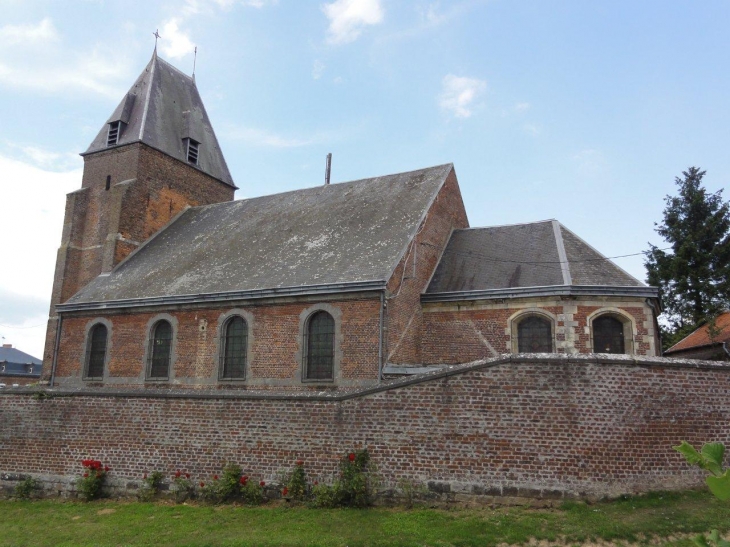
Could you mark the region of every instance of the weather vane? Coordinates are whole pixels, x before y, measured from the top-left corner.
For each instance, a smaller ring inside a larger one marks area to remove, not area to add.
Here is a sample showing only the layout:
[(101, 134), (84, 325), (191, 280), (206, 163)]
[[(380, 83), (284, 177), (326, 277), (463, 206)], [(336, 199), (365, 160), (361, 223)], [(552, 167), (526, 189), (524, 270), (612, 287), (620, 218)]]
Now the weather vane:
[(161, 36), (159, 34), (158, 29), (156, 29), (155, 33), (152, 34), (156, 37), (155, 42), (155, 51), (157, 47), (157, 42), (160, 37), (161, 39)]

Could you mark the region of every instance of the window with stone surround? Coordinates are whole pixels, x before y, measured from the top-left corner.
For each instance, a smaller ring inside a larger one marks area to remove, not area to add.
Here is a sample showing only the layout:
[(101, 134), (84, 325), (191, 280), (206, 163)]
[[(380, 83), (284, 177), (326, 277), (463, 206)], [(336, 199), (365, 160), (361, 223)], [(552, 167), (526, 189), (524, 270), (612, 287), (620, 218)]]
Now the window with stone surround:
[(221, 359), (220, 368), (220, 379), (244, 379), (247, 359), (248, 341), (248, 325), (244, 318), (238, 315), (234, 315), (227, 320), (221, 329), (220, 352)]
[(618, 319), (611, 315), (603, 315), (594, 319), (592, 323), (593, 337), (593, 349), (594, 353), (609, 353), (622, 354), (626, 353), (625, 343), (624, 324)]
[(108, 332), (107, 326), (101, 323), (97, 323), (91, 329), (87, 337), (85, 378), (102, 378), (104, 374), (104, 368), (106, 360)]
[(518, 343), (518, 353), (553, 353), (553, 342), (552, 323), (547, 318), (536, 315), (530, 315), (520, 320), (517, 327)]
[(305, 350), (304, 359), (304, 380), (334, 380), (335, 327), (335, 319), (325, 311), (321, 310), (314, 313), (308, 318), (304, 332), (305, 339), (303, 346)]
[(148, 353), (148, 378), (153, 379), (167, 379), (169, 375), (172, 347), (173, 331), (172, 326), (167, 320), (160, 320), (153, 326), (152, 335), (149, 340), (150, 345)]

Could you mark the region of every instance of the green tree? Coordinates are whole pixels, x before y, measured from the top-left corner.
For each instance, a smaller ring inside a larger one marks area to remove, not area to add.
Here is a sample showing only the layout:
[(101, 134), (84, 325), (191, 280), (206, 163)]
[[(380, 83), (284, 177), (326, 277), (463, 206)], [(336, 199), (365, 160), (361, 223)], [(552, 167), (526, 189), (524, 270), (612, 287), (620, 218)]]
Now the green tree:
[(662, 224), (655, 223), (655, 230), (669, 245), (671, 250), (665, 251), (651, 244), (645, 263), (648, 273), (648, 283), (659, 288), (665, 322), (663, 336), (665, 349), (705, 322), (712, 322), (718, 313), (730, 304), (730, 204), (722, 200), (722, 190), (709, 194), (701, 183), (706, 172), (693, 166), (682, 173), (684, 178), (675, 178), (678, 189), (678, 196), (666, 196)]

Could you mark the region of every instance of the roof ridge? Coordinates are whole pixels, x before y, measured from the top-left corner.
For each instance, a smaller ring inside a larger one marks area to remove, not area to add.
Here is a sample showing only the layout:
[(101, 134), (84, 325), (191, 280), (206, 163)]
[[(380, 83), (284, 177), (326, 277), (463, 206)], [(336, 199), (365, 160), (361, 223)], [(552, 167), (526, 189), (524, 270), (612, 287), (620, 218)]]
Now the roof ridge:
[(487, 226), (477, 227), (469, 227), (465, 228), (455, 229), (454, 232), (460, 231), (475, 230), (485, 230), (490, 229), (517, 226), (524, 226), (545, 223), (552, 222), (556, 219), (546, 219), (540, 221), (517, 223), (507, 224)]
[(162, 58), (158, 55), (155, 55), (156, 61), (160, 61), (172, 69), (192, 82), (193, 85), (195, 85), (195, 80), (192, 76), (188, 75), (180, 70), (180, 69), (176, 67), (169, 62)]

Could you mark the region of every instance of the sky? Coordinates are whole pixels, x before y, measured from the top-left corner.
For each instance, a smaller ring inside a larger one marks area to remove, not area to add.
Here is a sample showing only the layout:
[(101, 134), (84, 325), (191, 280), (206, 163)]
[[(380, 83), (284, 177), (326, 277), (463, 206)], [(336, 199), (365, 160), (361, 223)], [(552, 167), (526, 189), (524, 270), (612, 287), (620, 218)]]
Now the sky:
[[(0, 218), (3, 266), (0, 270), (0, 334), (2, 341), (40, 358), (42, 354), (56, 255), (61, 238), (66, 193), (80, 188), (84, 151), (150, 59), (159, 28), (158, 54), (187, 74), (195, 70), (197, 84), (241, 199), (323, 184), (326, 153), (333, 153), (332, 183), (454, 163), (471, 226), (492, 226), (555, 218), (607, 256), (634, 255), (662, 242), (653, 229), (661, 221), (665, 195), (675, 193), (674, 179), (692, 165), (706, 170), (705, 185), (710, 192), (722, 189), (730, 178), (730, 32), (730, 1), (624, 0), (441, 0), (184, 0), (155, 2), (131, 0), (0, 0)], [(628, 273), (645, 280), (642, 255), (614, 259)]]

